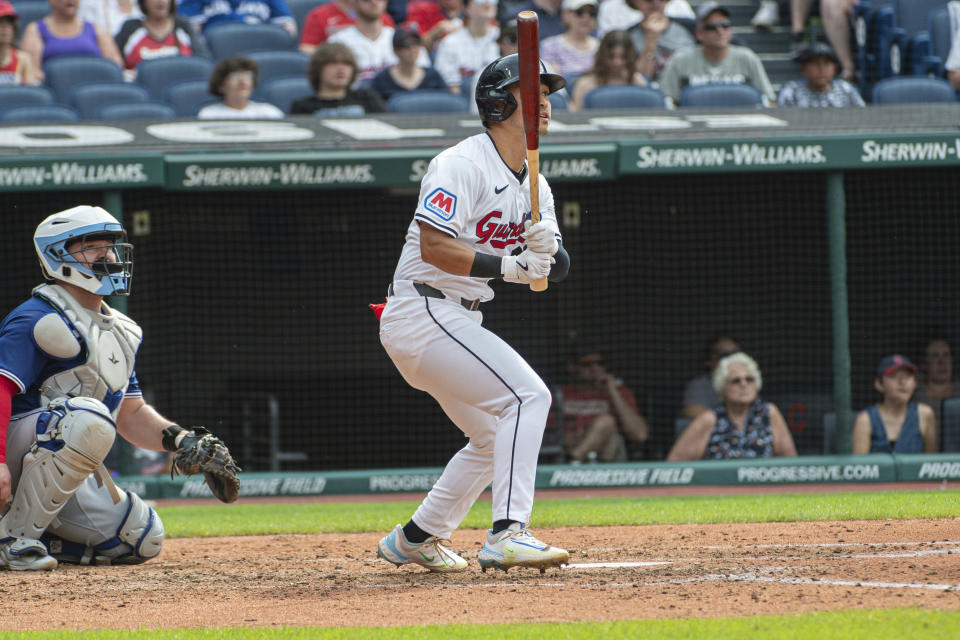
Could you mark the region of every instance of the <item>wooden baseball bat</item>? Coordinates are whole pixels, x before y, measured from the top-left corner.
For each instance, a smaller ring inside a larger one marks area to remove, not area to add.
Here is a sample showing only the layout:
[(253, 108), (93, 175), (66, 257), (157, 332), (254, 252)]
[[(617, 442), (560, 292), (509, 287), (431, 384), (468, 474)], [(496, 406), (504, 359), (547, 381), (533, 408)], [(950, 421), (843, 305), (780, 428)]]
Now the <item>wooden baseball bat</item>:
[[(534, 225), (540, 221), (539, 202), (539, 137), (540, 71), (538, 17), (534, 11), (521, 11), (517, 17), (519, 78), (522, 112), (526, 143), (531, 206), (531, 220)], [(529, 284), (532, 291), (545, 291), (548, 286), (548, 280), (543, 278)]]

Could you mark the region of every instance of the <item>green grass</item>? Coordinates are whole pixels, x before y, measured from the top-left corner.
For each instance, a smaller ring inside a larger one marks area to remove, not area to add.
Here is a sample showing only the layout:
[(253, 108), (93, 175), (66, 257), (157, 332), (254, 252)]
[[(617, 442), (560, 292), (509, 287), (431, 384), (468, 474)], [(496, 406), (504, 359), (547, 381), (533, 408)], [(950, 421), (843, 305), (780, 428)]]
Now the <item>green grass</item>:
[[(742, 522), (767, 522), (931, 518), (960, 518), (960, 490), (943, 491), (917, 491), (739, 495), (718, 497), (600, 498), (541, 500), (536, 503), (531, 527), (591, 526)], [(399, 522), (406, 522), (417, 506), (415, 502), (245, 504), (241, 501), (233, 505), (160, 507), (159, 511), (169, 537), (197, 537), (302, 533), (387, 531)], [(485, 528), (489, 526), (491, 503), (478, 502), (469, 513), (462, 528)]]
[(255, 628), (179, 630), (142, 630), (134, 632), (106, 631), (70, 632), (65, 631), (0, 633), (0, 640), (118, 640), (135, 637), (151, 640), (210, 640), (224, 638), (232, 640), (303, 640), (312, 639), (339, 640), (449, 640), (478, 640), (490, 638), (508, 638), (512, 640), (571, 639), (609, 640), (643, 638), (670, 640), (703, 639), (734, 640), (742, 638), (774, 638), (778, 640), (876, 640), (886, 638), (901, 638), (913, 640), (944, 640), (957, 637), (960, 632), (960, 612), (931, 611), (912, 609), (825, 612), (790, 616), (768, 616), (745, 618), (646, 620), (599, 623), (565, 623), (509, 625), (462, 625), (379, 628), (322, 628), (299, 627), (277, 629)]

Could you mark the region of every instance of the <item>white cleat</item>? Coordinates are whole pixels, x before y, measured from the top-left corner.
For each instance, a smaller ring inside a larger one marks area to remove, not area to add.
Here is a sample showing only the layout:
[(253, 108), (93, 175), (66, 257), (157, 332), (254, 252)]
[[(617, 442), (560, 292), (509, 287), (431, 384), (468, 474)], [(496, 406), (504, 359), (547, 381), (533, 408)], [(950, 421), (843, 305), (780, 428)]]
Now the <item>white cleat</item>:
[(758, 10), (751, 20), (751, 24), (755, 29), (762, 30), (769, 30), (776, 26), (779, 22), (779, 8), (777, 0), (761, 0), (760, 6)]
[(56, 568), (58, 564), (57, 560), (48, 554), (45, 546), (38, 540), (19, 538), (0, 544), (0, 567), (18, 571), (31, 571), (52, 570)]
[(478, 562), (483, 572), (492, 567), (506, 571), (513, 566), (538, 568), (542, 574), (549, 567), (558, 567), (569, 563), (569, 553), (564, 549), (551, 546), (539, 540), (527, 529), (517, 522), (498, 534), (488, 531), (484, 545), (478, 555)]
[(433, 572), (442, 573), (464, 571), (467, 567), (467, 562), (461, 557), (449, 548), (450, 541), (432, 536), (422, 543), (410, 543), (405, 538), (402, 527), (398, 524), (391, 533), (381, 539), (378, 545), (378, 556), (398, 566), (409, 563), (414, 563), (422, 566)]

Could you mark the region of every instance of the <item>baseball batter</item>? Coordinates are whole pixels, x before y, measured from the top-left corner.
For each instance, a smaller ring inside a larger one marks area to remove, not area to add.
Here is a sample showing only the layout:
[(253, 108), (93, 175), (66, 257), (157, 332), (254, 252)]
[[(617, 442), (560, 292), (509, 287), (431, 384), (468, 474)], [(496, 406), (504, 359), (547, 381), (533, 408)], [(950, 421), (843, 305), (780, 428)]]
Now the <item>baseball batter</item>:
[[(398, 524), (378, 545), (378, 556), (397, 565), (416, 563), (436, 572), (463, 571), (468, 563), (449, 547), (449, 539), (482, 491), (493, 482), (493, 524), (477, 557), (481, 568), (546, 567), (568, 563), (569, 552), (540, 541), (527, 529), (533, 505), (536, 465), (551, 399), (549, 389), (524, 359), (502, 339), (482, 326), (481, 305), (494, 297), (488, 281), (495, 277), (524, 286), (545, 277), (555, 282), (566, 277), (570, 260), (561, 243), (552, 194), (544, 177), (539, 178), (540, 223), (530, 225), (530, 198), (519, 86), (517, 54), (494, 60), (480, 74), (475, 99), (486, 131), (465, 140), (433, 158), (422, 181), (419, 199), (380, 320), (380, 340), (403, 377), (413, 387), (430, 393), (470, 442), (450, 460), (437, 482), (405, 527)], [(551, 111), (548, 95), (564, 87), (563, 77), (548, 73), (541, 63), (540, 135), (547, 133)]]
[[(19, 570), (51, 570), (61, 561), (82, 564), (141, 563), (160, 553), (165, 531), (157, 513), (135, 494), (117, 489), (102, 464), (118, 434), (141, 448), (176, 452), (175, 466), (182, 465), (181, 457), (216, 440), (201, 428), (187, 431), (167, 420), (143, 400), (134, 366), (142, 331), (130, 318), (103, 303), (105, 295), (128, 295), (132, 276), (132, 248), (120, 223), (101, 207), (79, 206), (49, 216), (36, 228), (34, 242), (47, 283), (34, 288), (33, 295), (9, 314), (0, 326), (0, 505), (9, 506), (0, 521), (0, 568)], [(220, 456), (232, 466), (228, 451)]]

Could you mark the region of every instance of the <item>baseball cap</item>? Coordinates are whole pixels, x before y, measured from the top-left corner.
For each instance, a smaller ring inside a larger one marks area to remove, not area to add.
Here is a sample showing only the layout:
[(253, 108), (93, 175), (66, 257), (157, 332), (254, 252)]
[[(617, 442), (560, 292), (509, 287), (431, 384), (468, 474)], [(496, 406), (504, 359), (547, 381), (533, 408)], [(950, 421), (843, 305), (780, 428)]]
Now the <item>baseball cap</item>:
[(18, 13), (12, 5), (8, 0), (0, 0), (0, 17), (19, 17)]
[(729, 19), (731, 15), (728, 9), (719, 3), (712, 0), (708, 0), (710, 1), (704, 2), (697, 7), (696, 14), (696, 20), (698, 24), (707, 18), (708, 15), (716, 11), (719, 11), (725, 14), (728, 19)]
[(831, 60), (835, 65), (840, 66), (839, 60), (834, 50), (828, 44), (821, 42), (816, 42), (811, 46), (804, 49), (797, 55), (797, 61), (802, 65), (818, 57), (825, 57)]
[(906, 369), (915, 374), (917, 373), (917, 367), (907, 358), (901, 355), (890, 355), (881, 359), (876, 371), (876, 377), (881, 378), (890, 375), (900, 368)]
[(421, 38), (415, 26), (405, 24), (397, 26), (393, 38), (393, 46), (395, 49), (421, 43)]
[(597, 0), (563, 0), (562, 5), (562, 10), (575, 11), (579, 9), (584, 6), (590, 5), (597, 6), (598, 4)]

